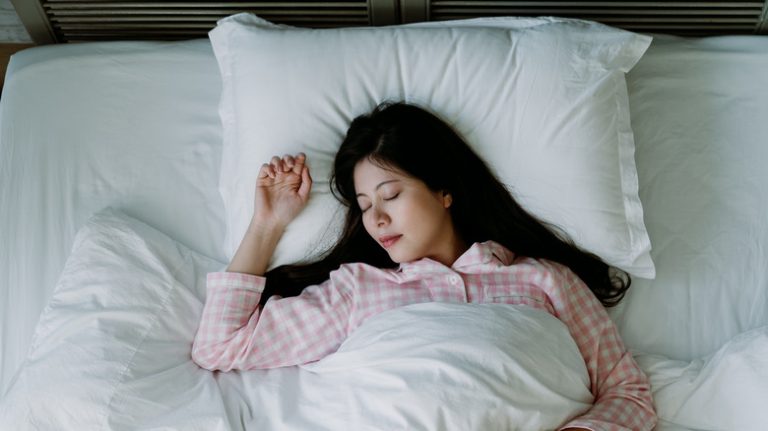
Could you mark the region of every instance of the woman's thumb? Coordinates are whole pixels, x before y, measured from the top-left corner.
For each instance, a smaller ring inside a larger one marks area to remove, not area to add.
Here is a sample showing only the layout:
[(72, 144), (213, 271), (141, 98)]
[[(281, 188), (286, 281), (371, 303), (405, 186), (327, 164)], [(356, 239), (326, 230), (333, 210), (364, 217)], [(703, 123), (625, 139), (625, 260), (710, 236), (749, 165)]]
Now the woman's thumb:
[(305, 165), (303, 168), (301, 173), (302, 181), (298, 191), (299, 195), (305, 198), (307, 197), (311, 188), (312, 180), (309, 171), (308, 167)]

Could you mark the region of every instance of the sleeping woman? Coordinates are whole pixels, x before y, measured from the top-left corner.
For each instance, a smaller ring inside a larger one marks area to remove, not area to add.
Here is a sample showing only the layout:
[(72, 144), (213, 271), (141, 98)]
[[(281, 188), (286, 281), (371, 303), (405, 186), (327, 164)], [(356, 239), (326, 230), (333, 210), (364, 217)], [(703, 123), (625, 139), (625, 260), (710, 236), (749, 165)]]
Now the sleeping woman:
[(648, 379), (627, 351), (605, 308), (618, 304), (631, 284), (629, 276), (574, 246), (566, 237), (537, 220), (520, 206), (494, 174), (448, 124), (422, 108), (404, 103), (384, 104), (353, 121), (335, 158), (331, 188), (348, 209), (342, 235), (333, 248), (319, 262), (265, 269), (286, 226), (307, 204), (312, 183), (305, 155), (275, 157), (260, 167), (255, 192), (255, 209), (248, 230), (226, 271), (207, 275), (207, 296), (201, 322), (193, 347), (193, 360), (203, 368), (222, 371), (290, 366), (316, 361), (336, 351), (347, 336), (369, 317), (400, 306), (428, 302), (478, 303), (499, 302), (532, 307), (552, 314), (567, 326), (585, 361), (595, 402), (589, 411), (567, 423), (562, 430), (651, 430), (656, 421)]

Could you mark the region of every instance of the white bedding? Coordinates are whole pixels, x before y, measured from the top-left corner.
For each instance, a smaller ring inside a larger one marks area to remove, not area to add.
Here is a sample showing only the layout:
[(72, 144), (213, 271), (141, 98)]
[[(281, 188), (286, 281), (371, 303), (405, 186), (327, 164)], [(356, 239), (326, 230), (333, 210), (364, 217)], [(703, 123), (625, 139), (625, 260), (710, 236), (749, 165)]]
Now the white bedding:
[(217, 186), (221, 152), (221, 128), (216, 110), (221, 86), (218, 69), (208, 40), (173, 43), (99, 43), (36, 47), (11, 57), (0, 106), (0, 300), (0, 394), (5, 388), (26, 354), (37, 321), (55, 285), (71, 247), (76, 232), (93, 213), (110, 205), (148, 222), (195, 250), (223, 261), (221, 242), (224, 235), (222, 205)]
[(768, 338), (768, 326), (762, 326), (734, 337), (715, 353), (690, 362), (673, 360), (657, 355), (636, 355), (636, 360), (650, 377), (658, 415), (665, 420), (658, 428), (662, 431), (672, 431), (682, 426), (699, 430), (764, 430), (768, 421)]
[(52, 299), (43, 313), (27, 361), (9, 393), (0, 404), (0, 429), (109, 429), (120, 430), (153, 429), (164, 426), (187, 430), (235, 429), (298, 430), (434, 429), (464, 431), (553, 429), (589, 408), (592, 402), (586, 366), (565, 325), (549, 313), (528, 308), (498, 304), (470, 305), (430, 303), (404, 307), (373, 317), (352, 334), (335, 353), (313, 364), (262, 371), (219, 374), (200, 369), (190, 359), (190, 348), (203, 307), (206, 272), (216, 270), (221, 264), (190, 250), (151, 227), (111, 209), (95, 215), (78, 234)]
[(646, 55), (627, 76), (641, 196), (657, 269), (656, 280), (635, 279), (623, 306), (614, 313), (625, 342), (637, 350), (689, 361), (711, 354), (739, 334), (768, 324), (768, 144), (768, 37), (729, 36), (701, 39), (655, 38)]
[[(737, 382), (754, 383), (737, 392), (757, 401), (766, 400), (765, 327), (768, 323), (768, 176), (763, 166), (768, 157), (768, 104), (768, 40), (744, 36), (686, 40), (655, 35), (653, 44), (627, 77), (640, 188), (658, 276), (652, 282), (636, 278), (622, 306), (611, 311), (628, 346), (637, 351), (640, 364), (651, 376), (661, 420), (660, 429), (758, 429), (768, 421), (760, 410), (729, 403)], [(37, 320), (49, 300), (77, 232), (92, 214), (109, 205), (148, 223), (193, 251), (223, 263), (223, 217), (217, 185), (221, 135), (217, 111), (220, 86), (215, 61), (207, 40), (174, 43), (104, 43), (35, 48), (12, 57), (0, 105), (0, 373), (0, 394), (5, 392), (28, 351)], [(146, 404), (147, 424), (190, 423), (236, 428), (266, 413), (288, 417), (287, 404), (277, 399), (263, 411), (248, 402), (248, 375), (240, 373), (212, 376), (189, 364), (167, 369), (165, 377), (189, 373), (199, 380), (190, 392), (143, 392), (141, 397), (170, 396), (176, 409), (156, 417)], [(135, 411), (112, 417), (114, 427), (140, 414)], [(288, 383), (288, 372), (272, 381), (274, 385)], [(289, 400), (296, 393), (282, 389), (279, 396)], [(222, 383), (231, 381), (232, 391), (219, 392)], [(192, 415), (182, 406), (201, 406)], [(220, 417), (222, 408), (234, 424)]]
[[(514, 430), (553, 429), (589, 408), (592, 401), (585, 364), (565, 325), (546, 312), (501, 304), (419, 304), (396, 309), (371, 318), (344, 342), (337, 352), (317, 362), (298, 367), (214, 374), (198, 367), (191, 361), (190, 348), (204, 304), (205, 273), (219, 269), (222, 263), (192, 251), (152, 227), (110, 208), (93, 216), (78, 233), (60, 279), (38, 325), (28, 357), (7, 394), (0, 401), (0, 430), (97, 429), (127, 430), (168, 428), (182, 430), (364, 430), (368, 429), (451, 430)], [(658, 429), (759, 430), (768, 420), (768, 390), (768, 329), (767, 325), (736, 337), (713, 356), (688, 363), (654, 355), (637, 354), (637, 361), (650, 376), (661, 423)]]

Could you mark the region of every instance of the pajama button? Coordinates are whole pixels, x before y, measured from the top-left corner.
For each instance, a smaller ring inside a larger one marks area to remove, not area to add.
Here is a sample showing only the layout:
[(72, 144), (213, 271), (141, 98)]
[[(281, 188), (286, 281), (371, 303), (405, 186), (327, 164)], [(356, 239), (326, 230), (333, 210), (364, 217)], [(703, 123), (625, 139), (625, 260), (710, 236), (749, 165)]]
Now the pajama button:
[(456, 284), (457, 284), (459, 280), (457, 276), (451, 276), (449, 279), (450, 283), (455, 285)]

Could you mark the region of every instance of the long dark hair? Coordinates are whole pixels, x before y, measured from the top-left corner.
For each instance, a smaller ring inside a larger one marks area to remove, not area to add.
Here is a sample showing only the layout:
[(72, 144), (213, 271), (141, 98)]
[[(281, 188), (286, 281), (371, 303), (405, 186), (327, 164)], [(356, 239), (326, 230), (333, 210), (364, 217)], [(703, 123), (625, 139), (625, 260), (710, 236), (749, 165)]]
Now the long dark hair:
[(262, 304), (272, 295), (296, 296), (307, 286), (320, 283), (328, 279), (330, 273), (344, 263), (361, 262), (381, 268), (397, 268), (384, 249), (364, 230), (362, 213), (357, 203), (353, 179), (354, 168), (360, 160), (368, 159), (383, 166), (393, 167), (424, 182), (431, 191), (446, 191), (452, 195), (452, 204), (449, 210), (455, 227), (465, 244), (493, 240), (518, 255), (554, 261), (566, 265), (585, 282), (605, 307), (612, 307), (620, 302), (631, 283), (630, 275), (609, 266), (596, 256), (580, 249), (563, 233), (537, 219), (521, 207), (483, 161), (448, 124), (427, 110), (406, 103), (382, 103), (369, 114), (359, 116), (353, 120), (336, 156), (331, 181), (332, 192), (348, 208), (341, 237), (319, 262), (280, 266), (266, 273), (266, 284)]

